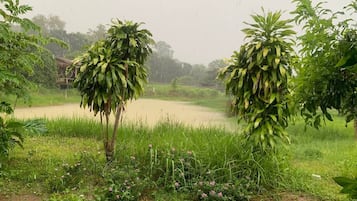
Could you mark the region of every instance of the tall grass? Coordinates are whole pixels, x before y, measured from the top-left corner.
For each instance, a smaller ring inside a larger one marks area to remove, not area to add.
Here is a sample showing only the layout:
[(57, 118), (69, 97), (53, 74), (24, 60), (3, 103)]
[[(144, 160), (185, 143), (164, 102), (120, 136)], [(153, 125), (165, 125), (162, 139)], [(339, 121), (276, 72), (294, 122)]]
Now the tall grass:
[[(110, 176), (111, 180), (124, 182), (126, 180), (134, 182), (140, 191), (146, 192), (146, 196), (151, 199), (155, 199), (155, 194), (161, 197), (165, 194), (169, 195), (174, 192), (178, 193), (191, 200), (200, 199), (201, 194), (212, 191), (219, 192), (231, 200), (245, 200), (252, 196), (275, 188), (280, 185), (286, 175), (284, 156), (278, 154), (271, 156), (254, 154), (241, 136), (230, 133), (218, 128), (191, 128), (172, 122), (163, 122), (152, 128), (139, 124), (130, 124), (122, 125), (119, 130), (116, 153), (116, 161), (109, 167), (105, 166), (101, 140), (101, 125), (97, 122), (86, 119), (61, 119), (47, 121), (48, 133), (40, 136), (36, 135), (27, 137), (24, 150), (16, 149), (10, 160), (6, 169), (15, 169), (20, 166), (21, 171), (12, 175), (7, 174), (8, 181), (17, 181), (5, 184), (12, 189), (18, 183), (30, 186), (37, 185), (41, 192), (63, 192), (71, 188), (76, 189), (76, 192), (85, 192), (93, 188), (109, 189), (103, 178)], [(142, 178), (143, 184), (136, 183), (135, 178)], [(115, 183), (118, 187), (122, 188), (122, 183)], [(130, 192), (134, 194), (135, 187)], [(5, 187), (0, 185), (0, 190)]]

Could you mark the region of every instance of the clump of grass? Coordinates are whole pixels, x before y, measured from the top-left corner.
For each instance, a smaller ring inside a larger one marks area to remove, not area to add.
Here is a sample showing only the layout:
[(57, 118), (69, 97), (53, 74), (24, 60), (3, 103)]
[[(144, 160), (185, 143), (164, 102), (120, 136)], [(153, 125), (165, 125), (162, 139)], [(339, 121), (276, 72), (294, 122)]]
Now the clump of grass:
[(101, 135), (101, 125), (97, 121), (92, 119), (78, 118), (58, 118), (51, 120), (47, 120), (47, 125), (48, 131), (47, 135), (50, 136), (74, 137), (89, 138), (91, 138), (100, 139)]

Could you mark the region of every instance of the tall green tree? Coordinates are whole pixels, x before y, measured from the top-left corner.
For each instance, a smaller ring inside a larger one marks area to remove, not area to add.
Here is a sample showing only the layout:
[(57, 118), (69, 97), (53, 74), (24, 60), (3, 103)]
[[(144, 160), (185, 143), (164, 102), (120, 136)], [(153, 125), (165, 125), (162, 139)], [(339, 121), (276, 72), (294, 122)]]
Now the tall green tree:
[[(20, 15), (24, 14), (31, 10), (31, 7), (27, 5), (20, 5), (19, 1), (11, 0), (0, 0), (0, 82), (0, 159), (4, 156), (8, 156), (10, 148), (17, 144), (21, 146), (23, 141), (23, 138), (20, 131), (32, 124), (29, 121), (27, 125), (7, 118), (5, 114), (11, 114), (13, 110), (8, 102), (1, 101), (1, 96), (13, 95), (20, 97), (27, 96), (30, 83), (25, 76), (33, 73), (33, 66), (42, 63), (41, 57), (41, 53), (46, 51), (43, 47), (48, 40), (32, 32), (39, 32), (39, 27), (37, 26), (28, 19), (21, 18)], [(16, 26), (22, 28), (15, 31), (14, 27)]]
[[(103, 140), (106, 157), (108, 162), (113, 160), (117, 135), (117, 130), (127, 101), (136, 98), (142, 93), (147, 77), (146, 69), (144, 67), (145, 60), (151, 52), (150, 46), (153, 42), (151, 33), (145, 29), (139, 29), (140, 23), (118, 21), (113, 22), (106, 35), (105, 39), (97, 42), (83, 55), (75, 59), (74, 64), (80, 66), (78, 75), (74, 82), (74, 86), (78, 88), (82, 96), (81, 106), (90, 108), (96, 116), (99, 112), (100, 117), (105, 119), (105, 126), (103, 129)], [(114, 124), (114, 129), (110, 133), (109, 124), (109, 117), (113, 111), (115, 117)]]
[(232, 59), (229, 65), (221, 70), (219, 74), (220, 78), (225, 80), (227, 94), (231, 94), (233, 99), (232, 106), (234, 111), (238, 114), (238, 118), (247, 122), (245, 133), (249, 142), (250, 142), (259, 150), (267, 151), (272, 149), (278, 141), (284, 140), (288, 140), (288, 135), (284, 130), (288, 125), (288, 118), (290, 114), (289, 107), (289, 97), (288, 80), (292, 71), (291, 60), (294, 52), (292, 48), (294, 42), (291, 38), (295, 33), (292, 29), (291, 20), (281, 20), (281, 12), (264, 12), (264, 15), (252, 15), (254, 23), (245, 23), (250, 27), (242, 30), (246, 35), (248, 42), (242, 45), (239, 52), (234, 52)]
[(350, 16), (356, 13), (356, 3), (354, 2), (347, 6), (345, 10), (336, 12), (323, 7), (324, 4), (320, 2), (315, 5), (313, 5), (311, 0), (293, 0), (296, 5), (296, 9), (293, 13), (295, 16), (296, 23), (302, 25), (304, 33), (299, 37), (299, 41), (301, 58), (298, 63), (300, 64), (297, 70), (296, 85), (296, 99), (300, 106), (301, 112), (307, 124), (312, 126), (319, 127), (323, 119), (333, 120), (329, 110), (334, 108), (346, 116), (346, 123), (350, 121), (354, 120), (355, 132), (357, 138), (357, 41), (357, 32), (356, 25), (353, 19), (349, 19), (339, 20), (341, 15), (345, 16), (348, 12)]

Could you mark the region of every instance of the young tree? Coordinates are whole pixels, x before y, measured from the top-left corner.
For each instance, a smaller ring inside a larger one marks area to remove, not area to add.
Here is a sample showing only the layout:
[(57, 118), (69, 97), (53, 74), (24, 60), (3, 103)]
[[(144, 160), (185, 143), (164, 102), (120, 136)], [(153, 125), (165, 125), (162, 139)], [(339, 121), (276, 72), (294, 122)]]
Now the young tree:
[[(329, 109), (335, 109), (346, 116), (346, 123), (350, 121), (354, 120), (356, 139), (357, 137), (357, 57), (357, 30), (352, 19), (342, 20), (338, 21), (340, 15), (344, 14), (344, 12), (332, 12), (331, 10), (323, 8), (323, 3), (319, 3), (313, 6), (311, 0), (293, 0), (297, 5), (296, 9), (293, 13), (297, 24), (302, 24), (305, 33), (299, 37), (301, 50), (300, 66), (297, 70), (296, 85), (296, 100), (301, 106), (301, 113), (307, 124), (317, 127), (321, 126), (321, 120), (326, 118), (332, 121), (332, 117), (329, 112)], [(356, 3), (352, 3), (346, 7), (356, 13)]]
[(288, 118), (290, 114), (288, 102), (288, 96), (289, 92), (288, 85), (288, 79), (292, 71), (291, 66), (291, 60), (293, 52), (292, 46), (295, 42), (290, 38), (295, 32), (291, 29), (290, 20), (281, 20), (281, 12), (264, 12), (264, 15), (251, 15), (255, 23), (245, 23), (251, 27), (242, 30), (249, 41), (241, 47), (239, 52), (234, 52), (230, 65), (222, 69), (219, 74), (220, 78), (225, 80), (226, 88), (226, 92), (233, 96), (232, 108), (238, 115), (239, 119), (244, 119), (247, 123), (245, 133), (250, 141), (261, 150), (265, 151), (270, 150), (274, 147), (278, 140), (288, 140), (288, 135), (284, 130), (288, 124)]
[[(118, 126), (127, 101), (137, 97), (143, 92), (143, 86), (146, 81), (147, 77), (146, 69), (144, 67), (144, 63), (147, 57), (151, 52), (150, 44), (153, 44), (152, 35), (147, 29), (139, 29), (141, 23), (125, 22), (117, 20), (109, 29), (105, 39), (97, 42), (83, 55), (75, 59), (74, 66), (79, 65), (80, 69), (77, 77), (74, 82), (74, 86), (78, 88), (82, 96), (81, 107), (88, 107), (93, 111), (95, 115), (99, 113), (101, 118), (105, 117), (105, 126), (103, 130), (103, 140), (107, 162), (113, 161)], [(109, 126), (109, 119), (111, 112), (114, 112), (115, 117), (113, 133), (110, 133)]]

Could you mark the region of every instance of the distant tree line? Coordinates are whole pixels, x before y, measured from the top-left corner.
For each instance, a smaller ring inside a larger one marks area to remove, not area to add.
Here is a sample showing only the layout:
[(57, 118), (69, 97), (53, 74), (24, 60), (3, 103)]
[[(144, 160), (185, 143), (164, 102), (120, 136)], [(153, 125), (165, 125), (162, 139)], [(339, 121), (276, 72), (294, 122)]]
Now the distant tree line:
[(51, 52), (43, 52), (41, 57), (44, 62), (44, 66), (39, 65), (35, 65), (33, 69), (33, 73), (29, 75), (26, 75), (27, 79), (39, 85), (44, 87), (51, 88), (56, 87), (56, 81), (58, 74), (57, 66), (55, 61), (55, 57), (62, 57), (72, 59), (83, 52), (85, 49), (87, 47), (94, 42), (104, 37), (106, 30), (105, 25), (99, 25), (93, 30), (91, 29), (85, 34), (77, 32), (78, 33), (68, 33), (65, 29), (66, 23), (57, 16), (50, 16), (38, 15), (34, 17), (33, 16), (32, 21), (41, 28), (41, 33), (43, 36), (55, 38), (60, 40), (64, 42), (64, 44), (53, 42), (49, 42), (45, 47)]
[(180, 61), (173, 57), (174, 53), (170, 45), (163, 41), (158, 41), (155, 45), (153, 53), (149, 58), (147, 65), (149, 69), (149, 82), (165, 83), (169, 83), (175, 80), (178, 84), (185, 85), (189, 85), (209, 87), (218, 87), (220, 83), (216, 81), (216, 76), (219, 68), (224, 67), (226, 64), (223, 59), (218, 59), (213, 61), (207, 66), (200, 64), (195, 64), (193, 65), (189, 63)]
[[(42, 33), (45, 36), (56, 38), (63, 41), (68, 45), (61, 45), (57, 43), (50, 43), (46, 46), (54, 55), (47, 54), (41, 55), (46, 64), (45, 67), (35, 66), (34, 72), (28, 79), (44, 87), (56, 87), (57, 69), (54, 57), (63, 57), (68, 59), (72, 59), (80, 54), (93, 43), (105, 37), (106, 31), (106, 26), (101, 24), (94, 29), (89, 29), (87, 33), (68, 33), (65, 28), (66, 23), (57, 16), (51, 16), (37, 15), (31, 19), (34, 23), (41, 27)], [(174, 52), (170, 45), (162, 40), (155, 43), (153, 50), (153, 54), (150, 55), (146, 65), (148, 69), (148, 76), (149, 82), (162, 83), (170, 83), (175, 80), (180, 85), (188, 85), (210, 87), (222, 87), (216, 79), (218, 69), (226, 65), (223, 59), (218, 59), (213, 61), (206, 66), (201, 64), (192, 64), (174, 59)]]

